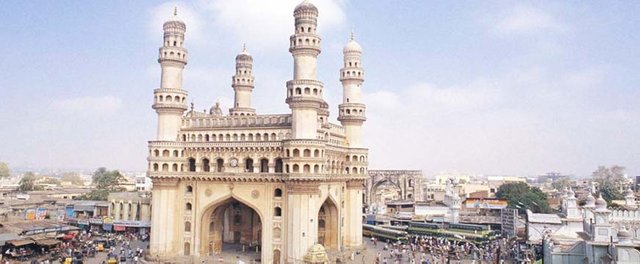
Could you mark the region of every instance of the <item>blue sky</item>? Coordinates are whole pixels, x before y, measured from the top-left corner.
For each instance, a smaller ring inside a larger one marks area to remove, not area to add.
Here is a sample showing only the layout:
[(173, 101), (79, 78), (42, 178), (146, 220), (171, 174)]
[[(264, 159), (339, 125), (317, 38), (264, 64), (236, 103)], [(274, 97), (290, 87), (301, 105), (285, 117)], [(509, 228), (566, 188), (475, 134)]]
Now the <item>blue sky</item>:
[[(334, 118), (342, 94), (338, 74), (342, 58), (341, 50), (352, 29), (364, 50), (363, 64), (367, 73), (364, 90), (369, 120), (365, 123), (365, 141), (370, 147), (370, 168), (421, 169), (428, 175), (453, 170), (470, 173), (530, 175), (552, 171), (586, 176), (599, 165), (626, 165), (629, 175), (640, 175), (640, 74), (640, 4), (636, 1), (599, 2), (581, 1), (391, 1), (313, 0), (320, 10), (319, 30), (324, 42), (319, 61), (319, 77), (325, 84), (325, 94)], [(255, 60), (254, 106), (259, 113), (287, 113), (284, 83), (292, 77), (292, 60), (288, 50), (288, 36), (293, 30), (292, 9), (299, 1), (212, 1), (184, 2), (124, 1), (11, 1), (0, 9), (3, 54), (0, 61), (0, 121), (0, 159), (15, 167), (50, 168), (93, 168), (101, 166), (126, 170), (146, 169), (146, 142), (155, 136), (156, 116), (151, 107), (153, 89), (159, 85), (160, 70), (156, 61), (163, 23), (176, 4), (187, 25), (186, 47), (191, 52), (183, 83), (197, 109), (207, 109), (218, 99), (227, 109), (233, 95), (230, 83), (235, 58), (244, 41)]]

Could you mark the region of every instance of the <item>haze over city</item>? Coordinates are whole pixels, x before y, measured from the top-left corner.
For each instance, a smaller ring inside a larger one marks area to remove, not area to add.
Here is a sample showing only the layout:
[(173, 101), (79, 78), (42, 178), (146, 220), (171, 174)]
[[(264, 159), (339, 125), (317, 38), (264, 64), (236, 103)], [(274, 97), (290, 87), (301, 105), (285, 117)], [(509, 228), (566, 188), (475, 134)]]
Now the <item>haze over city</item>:
[[(426, 175), (448, 170), (490, 174), (538, 174), (554, 170), (581, 176), (588, 175), (600, 165), (622, 164), (633, 175), (640, 173), (640, 109), (639, 100), (640, 38), (638, 29), (640, 2), (604, 2), (600, 3), (540, 1), (531, 2), (511, 1), (456, 2), (404, 1), (401, 6), (395, 1), (339, 1), (317, 0), (323, 48), (319, 61), (319, 79), (324, 82), (325, 97), (331, 108), (331, 119), (335, 124), (337, 106), (342, 99), (338, 75), (342, 60), (341, 49), (352, 31), (363, 47), (363, 63), (366, 74), (363, 90), (368, 117), (363, 140), (370, 150), (369, 168), (422, 169)], [(254, 60), (255, 87), (253, 104), (258, 113), (288, 113), (285, 84), (292, 74), (287, 38), (291, 33), (291, 10), (299, 1), (220, 1), (186, 2), (123, 1), (109, 2), (6, 2), (0, 13), (3, 32), (8, 36), (0, 66), (3, 76), (0, 118), (4, 124), (0, 132), (0, 161), (7, 161), (11, 167), (82, 168), (92, 169), (101, 166), (125, 170), (144, 170), (147, 166), (147, 141), (153, 138), (156, 130), (156, 115), (152, 109), (153, 91), (159, 84), (158, 48), (162, 42), (162, 23), (177, 5), (187, 26), (186, 43), (190, 58), (184, 73), (184, 86), (197, 110), (209, 109), (218, 99), (225, 113), (232, 103), (231, 77), (234, 72), (234, 57), (245, 43)]]

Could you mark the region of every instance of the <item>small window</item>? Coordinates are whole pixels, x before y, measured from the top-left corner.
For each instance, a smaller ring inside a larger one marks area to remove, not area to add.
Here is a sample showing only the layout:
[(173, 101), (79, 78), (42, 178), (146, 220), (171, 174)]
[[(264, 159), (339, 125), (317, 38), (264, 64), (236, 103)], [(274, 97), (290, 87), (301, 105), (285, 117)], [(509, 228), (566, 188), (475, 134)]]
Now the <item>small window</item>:
[(193, 187), (189, 185), (186, 187), (186, 192), (188, 193), (192, 193), (193, 191)]
[(282, 197), (282, 190), (280, 188), (276, 188), (274, 191), (274, 197)]
[(185, 206), (186, 210), (190, 211), (191, 209), (192, 211), (192, 204), (190, 203), (186, 203), (186, 208)]
[(184, 227), (184, 231), (186, 232), (190, 232), (191, 230), (191, 223), (187, 221), (186, 223), (185, 221)]
[(280, 207), (275, 207), (274, 210), (274, 216), (278, 217), (282, 216), (282, 211)]

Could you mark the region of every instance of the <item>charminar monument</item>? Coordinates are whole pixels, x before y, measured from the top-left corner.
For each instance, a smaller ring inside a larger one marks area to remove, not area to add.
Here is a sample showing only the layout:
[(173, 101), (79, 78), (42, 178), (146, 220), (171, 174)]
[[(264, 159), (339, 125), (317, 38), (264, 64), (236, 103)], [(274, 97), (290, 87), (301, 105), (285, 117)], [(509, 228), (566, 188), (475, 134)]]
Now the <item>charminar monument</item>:
[(343, 100), (337, 111), (340, 124), (329, 123), (330, 108), (323, 98), (323, 83), (317, 79), (317, 59), (321, 51), (321, 38), (316, 32), (319, 11), (313, 4), (306, 1), (296, 6), (294, 12), (294, 31), (289, 40), (293, 63), (293, 78), (282, 87), (291, 113), (277, 114), (261, 113), (250, 104), (254, 86), (253, 57), (244, 49), (235, 59), (236, 70), (230, 83), (234, 93), (234, 104), (225, 115), (217, 103), (206, 113), (187, 109), (188, 93), (182, 86), (182, 73), (188, 61), (185, 36), (186, 24), (175, 15), (163, 24), (164, 33), (158, 61), (161, 67), (160, 87), (154, 90), (153, 108), (158, 115), (157, 139), (149, 141), (148, 174), (153, 181), (152, 218), (150, 255), (159, 260), (190, 258), (194, 260), (219, 253), (234, 244), (260, 251), (262, 263), (303, 263), (323, 248), (328, 252), (344, 251), (362, 247), (362, 220), (363, 184), (367, 177), (368, 151), (362, 144), (361, 128), (365, 119), (365, 106), (360, 95), (364, 74), (361, 62), (361, 47), (352, 37), (343, 49), (344, 61), (338, 75), (343, 87)]

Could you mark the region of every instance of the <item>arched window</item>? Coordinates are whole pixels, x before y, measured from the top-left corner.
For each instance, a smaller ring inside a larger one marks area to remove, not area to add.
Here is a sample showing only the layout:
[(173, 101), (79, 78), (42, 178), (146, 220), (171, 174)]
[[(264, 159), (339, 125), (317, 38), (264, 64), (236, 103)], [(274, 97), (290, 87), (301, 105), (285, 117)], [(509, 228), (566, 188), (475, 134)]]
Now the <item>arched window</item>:
[(304, 169), (304, 173), (310, 173), (310, 166), (309, 164), (305, 164), (303, 168)]
[(158, 157), (159, 155), (159, 150), (155, 149), (157, 150), (154, 150), (154, 156)]
[(274, 210), (274, 216), (278, 217), (282, 216), (282, 211), (280, 207), (275, 207)]
[(314, 173), (319, 173), (319, 165), (314, 165)]
[(299, 157), (300, 155), (300, 151), (298, 149), (294, 149), (293, 152), (293, 157)]
[(187, 221), (186, 223), (185, 221), (184, 227), (184, 231), (186, 232), (190, 232), (191, 230), (191, 223)]
[(282, 190), (280, 188), (276, 188), (274, 191), (274, 197), (282, 197)]
[(260, 172), (263, 173), (267, 173), (269, 172), (268, 165), (268, 159), (264, 158), (262, 160), (261, 158), (260, 165)]
[(207, 133), (205, 136), (205, 141), (208, 141), (206, 142), (210, 141), (210, 137)]
[(357, 168), (355, 167), (352, 168), (352, 173), (355, 174), (359, 173), (358, 172)]
[(188, 202), (187, 201), (185, 208), (187, 211), (193, 210), (192, 209), (192, 204)]
[(194, 158), (190, 158), (188, 159), (189, 167), (189, 171), (191, 172), (195, 172), (196, 170), (196, 160)]
[(164, 163), (162, 166), (162, 171), (169, 171), (169, 167), (167, 163)]
[(293, 173), (298, 173), (299, 171), (299, 166), (298, 164), (294, 164), (293, 167)]
[(311, 155), (311, 151), (309, 149), (305, 149), (303, 153), (304, 155), (304, 157), (310, 157)]
[(186, 192), (189, 193), (193, 193), (193, 187), (191, 185), (187, 185), (186, 188)]
[(178, 170), (178, 164), (175, 164), (175, 162), (172, 166), (172, 170), (173, 172), (177, 172)]
[(206, 172), (210, 172), (210, 163), (209, 159), (206, 158), (202, 160), (203, 171)]
[[(301, 88), (296, 88), (295, 91), (296, 91), (296, 95), (301, 95), (302, 91)], [(162, 102), (162, 99), (161, 100)]]
[(245, 161), (245, 172), (253, 172), (253, 159), (249, 158), (248, 157)]
[(290, 157), (290, 151), (288, 148), (286, 151), (286, 157)]
[(179, 155), (179, 151), (178, 150), (174, 150), (173, 152), (173, 156), (176, 157), (180, 156)]
[(277, 158), (275, 162), (275, 172), (278, 173), (282, 173), (283, 171), (283, 163), (281, 158)]
[(154, 163), (153, 166), (153, 171), (158, 171), (159, 169), (159, 165), (156, 163)]
[(315, 151), (314, 149), (314, 157), (320, 157), (320, 152), (317, 148)]
[(221, 158), (220, 158), (216, 160), (216, 171), (219, 172), (223, 172), (224, 164), (224, 160)]
[(190, 244), (189, 242), (185, 242), (184, 245), (184, 255), (186, 256), (190, 256)]

